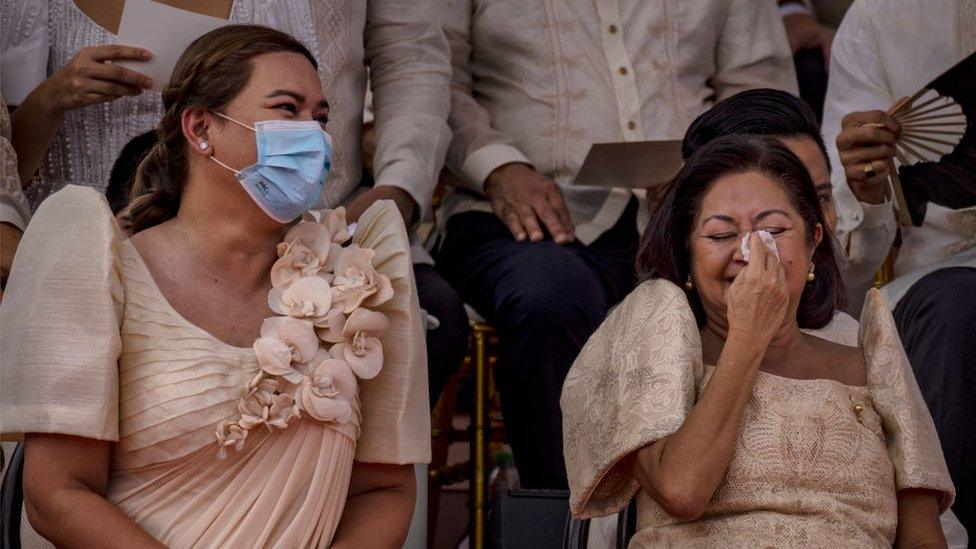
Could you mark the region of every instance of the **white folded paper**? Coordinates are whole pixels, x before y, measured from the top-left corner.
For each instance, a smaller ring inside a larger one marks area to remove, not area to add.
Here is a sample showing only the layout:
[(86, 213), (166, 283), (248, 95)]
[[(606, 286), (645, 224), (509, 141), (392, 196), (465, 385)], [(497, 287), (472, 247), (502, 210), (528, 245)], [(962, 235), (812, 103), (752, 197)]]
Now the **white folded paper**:
[[(778, 249), (774, 238), (769, 231), (762, 230), (756, 233), (767, 249), (779, 260)], [(749, 241), (751, 232), (746, 232), (743, 237), (741, 243), (741, 249), (744, 261), (748, 263), (750, 256)]]
[(119, 61), (118, 64), (152, 78), (154, 82), (153, 91), (161, 91), (169, 81), (177, 61), (189, 44), (199, 37), (214, 29), (231, 24), (227, 20), (176, 8), (148, 0), (126, 0), (123, 11), (118, 33), (118, 43), (145, 48), (153, 54), (149, 61)]

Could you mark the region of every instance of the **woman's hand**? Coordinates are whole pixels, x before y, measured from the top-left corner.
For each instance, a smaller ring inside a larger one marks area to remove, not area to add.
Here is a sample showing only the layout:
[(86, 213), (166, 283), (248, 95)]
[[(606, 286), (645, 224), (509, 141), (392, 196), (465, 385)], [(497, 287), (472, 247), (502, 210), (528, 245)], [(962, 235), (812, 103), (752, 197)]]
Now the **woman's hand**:
[(765, 247), (757, 233), (752, 233), (749, 242), (751, 260), (738, 274), (728, 290), (727, 305), (727, 314), (730, 340), (736, 333), (747, 339), (768, 344), (784, 322), (789, 303), (789, 296), (785, 273), (778, 259)]
[(145, 61), (151, 57), (150, 51), (141, 48), (118, 45), (102, 45), (82, 49), (72, 58), (70, 62), (44, 81), (32, 94), (39, 94), (45, 105), (53, 112), (59, 114), (75, 109), (128, 96), (138, 95), (153, 85), (153, 80), (144, 75), (108, 61), (130, 60)]
[(23, 187), (27, 188), (33, 175), (43, 162), (48, 146), (56, 134), (64, 115), (67, 111), (117, 99), (121, 97), (137, 95), (152, 87), (153, 81), (146, 76), (118, 65), (106, 62), (128, 59), (144, 61), (151, 57), (150, 52), (141, 48), (117, 45), (105, 45), (87, 48), (78, 52), (70, 62), (45, 80), (29, 94), (11, 115), (12, 131), (12, 144), (17, 154), (19, 172)]
[(842, 119), (842, 130), (836, 141), (840, 157), (848, 184), (856, 198), (863, 203), (880, 204), (885, 201), (885, 187), (887, 179), (888, 164), (895, 152), (894, 145), (902, 131), (897, 121), (882, 111), (853, 112)]

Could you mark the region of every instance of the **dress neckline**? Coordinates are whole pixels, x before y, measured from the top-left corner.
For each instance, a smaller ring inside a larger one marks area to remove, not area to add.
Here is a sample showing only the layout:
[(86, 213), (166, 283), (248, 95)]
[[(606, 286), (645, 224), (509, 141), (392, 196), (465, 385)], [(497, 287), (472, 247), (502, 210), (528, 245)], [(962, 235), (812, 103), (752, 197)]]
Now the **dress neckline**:
[(228, 349), (237, 352), (253, 354), (253, 348), (233, 345), (223, 340), (196, 324), (185, 318), (171, 303), (158, 285), (144, 258), (130, 238), (123, 240), (123, 245), (126, 246), (133, 255), (139, 268), (143, 273), (148, 281), (151, 288), (157, 298), (165, 307), (168, 313), (178, 320), (185, 327), (198, 333)]
[[(773, 381), (784, 383), (793, 383), (830, 384), (838, 386), (850, 390), (867, 390), (867, 385), (852, 385), (843, 383), (843, 382), (828, 378), (794, 378), (775, 374), (761, 370), (757, 370), (757, 374), (763, 377), (769, 378)], [(704, 364), (705, 367), (714, 370), (716, 366), (708, 364)]]

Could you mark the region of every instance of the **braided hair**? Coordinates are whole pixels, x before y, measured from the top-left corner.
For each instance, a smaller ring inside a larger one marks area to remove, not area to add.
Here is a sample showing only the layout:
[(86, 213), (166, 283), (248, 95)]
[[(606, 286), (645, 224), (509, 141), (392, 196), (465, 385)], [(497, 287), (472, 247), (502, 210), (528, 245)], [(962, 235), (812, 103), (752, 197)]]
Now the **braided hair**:
[(138, 166), (129, 204), (122, 216), (125, 227), (133, 234), (175, 217), (179, 208), (184, 185), (188, 174), (187, 142), (182, 133), (181, 118), (183, 111), (188, 108), (222, 109), (246, 86), (252, 71), (251, 59), (261, 54), (277, 52), (292, 52), (305, 56), (317, 70), (317, 62), (309, 50), (294, 38), (280, 31), (257, 25), (230, 25), (212, 31), (198, 38), (186, 49), (177, 62), (170, 80), (162, 94), (164, 113), (156, 132), (157, 141)]

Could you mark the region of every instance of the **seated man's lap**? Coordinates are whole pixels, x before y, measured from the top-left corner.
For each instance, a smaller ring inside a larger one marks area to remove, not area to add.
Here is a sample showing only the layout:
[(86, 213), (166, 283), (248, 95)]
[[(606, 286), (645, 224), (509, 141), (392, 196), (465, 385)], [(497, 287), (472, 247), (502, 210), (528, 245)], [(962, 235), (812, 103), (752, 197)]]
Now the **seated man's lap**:
[[(459, 292), (463, 299), (492, 322), (502, 324), (497, 329), (506, 330), (510, 325), (534, 321), (536, 316), (567, 315), (563, 320), (582, 319), (601, 321), (605, 311), (630, 290), (633, 259), (629, 243), (620, 244), (612, 252), (604, 252), (597, 243), (589, 247), (576, 243), (561, 245), (549, 240), (538, 242), (516, 241), (504, 224), (493, 214), (482, 212), (465, 212), (454, 216), (448, 221), (446, 237), (438, 254), (438, 269)], [(548, 316), (538, 321), (553, 320)]]
[(976, 466), (976, 424), (972, 419), (976, 412), (976, 363), (973, 358), (976, 353), (976, 268), (956, 267), (937, 270), (917, 281), (899, 302), (894, 311), (894, 318), (921, 391), (938, 430), (948, 466), (957, 490), (956, 504), (952, 507), (973, 538), (976, 533)]

